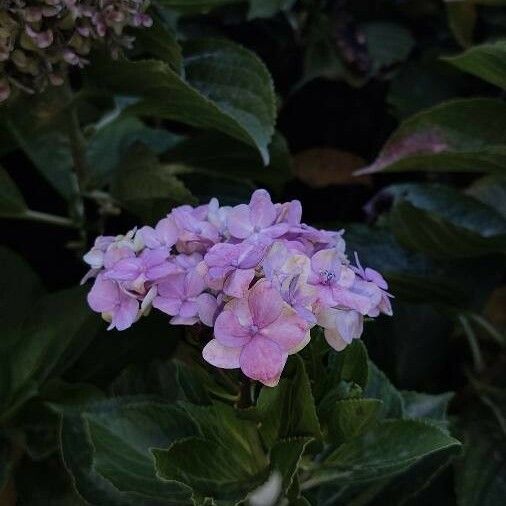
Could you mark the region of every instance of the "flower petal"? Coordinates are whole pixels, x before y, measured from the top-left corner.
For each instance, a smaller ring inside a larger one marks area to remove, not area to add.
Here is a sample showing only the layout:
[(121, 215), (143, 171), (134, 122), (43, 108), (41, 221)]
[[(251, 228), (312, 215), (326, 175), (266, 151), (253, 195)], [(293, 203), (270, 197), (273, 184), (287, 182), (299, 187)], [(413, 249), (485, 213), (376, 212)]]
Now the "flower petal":
[(223, 345), (233, 347), (242, 346), (249, 342), (251, 338), (250, 330), (240, 324), (238, 319), (234, 312), (225, 309), (217, 318), (214, 327), (215, 338)]
[(251, 220), (256, 229), (260, 231), (268, 227), (273, 224), (277, 216), (277, 212), (269, 194), (266, 190), (260, 189), (254, 192), (251, 198), (249, 206), (251, 211)]
[(331, 347), (337, 351), (341, 351), (347, 347), (348, 343), (343, 340), (341, 336), (337, 330), (325, 329), (324, 332), (324, 336), (327, 342)]
[(279, 317), (273, 322), (260, 330), (260, 334), (268, 338), (280, 346), (280, 348), (289, 354), (293, 352), (292, 350), (299, 350), (303, 347), (302, 343), (306, 340), (306, 335), (309, 328), (307, 321), (298, 316), (295, 310), (286, 304), (285, 304)]
[(101, 274), (96, 279), (94, 284), (87, 297), (88, 303), (92, 310), (99, 312), (111, 312), (119, 302), (119, 287), (114, 281), (105, 279)]
[(216, 298), (212, 295), (208, 293), (203, 293), (197, 297), (198, 314), (200, 319), (206, 326), (213, 327), (216, 318), (216, 314), (218, 309), (218, 303)]
[(229, 231), (232, 236), (240, 239), (244, 239), (250, 236), (253, 232), (254, 228), (250, 218), (250, 209), (246, 204), (241, 204), (231, 209), (227, 217), (227, 226)]
[(157, 309), (171, 316), (178, 315), (182, 305), (182, 301), (179, 297), (161, 296), (159, 295), (153, 299), (152, 305)]
[(261, 329), (273, 322), (279, 317), (283, 309), (284, 303), (278, 291), (275, 290), (267, 280), (263, 279), (259, 281), (250, 289), (248, 297), (248, 303), (253, 319), (253, 323)]
[(223, 288), (224, 293), (230, 296), (237, 297), (239, 298), (244, 296), (248, 289), (251, 282), (255, 276), (255, 269), (234, 269), (226, 279)]
[(224, 346), (216, 339), (212, 339), (204, 348), (202, 352), (203, 358), (209, 363), (217, 367), (225, 369), (232, 369), (240, 367), (239, 358), (243, 347), (228, 347)]
[(243, 348), (239, 359), (241, 369), (245, 375), (252, 379), (257, 380), (268, 386), (275, 386), (279, 381), (280, 376), (287, 359), (288, 353), (282, 351), (278, 345), (269, 339), (257, 335)]

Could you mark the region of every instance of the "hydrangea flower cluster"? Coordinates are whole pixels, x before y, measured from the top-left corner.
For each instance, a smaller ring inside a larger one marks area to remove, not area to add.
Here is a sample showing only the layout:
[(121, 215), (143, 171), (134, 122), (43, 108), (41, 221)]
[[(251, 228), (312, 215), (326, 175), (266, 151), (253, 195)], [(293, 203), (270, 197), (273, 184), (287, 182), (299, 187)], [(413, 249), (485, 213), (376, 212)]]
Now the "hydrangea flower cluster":
[(122, 47), (131, 47), (133, 38), (123, 34), (125, 27), (150, 27), (153, 21), (145, 12), (149, 4), (149, 0), (0, 0), (0, 102), (8, 98), (14, 86), (30, 93), (43, 90), (48, 84), (62, 85), (67, 65), (83, 67), (88, 62), (87, 56), (95, 42), (103, 42), (108, 46), (113, 56), (117, 55)]
[(153, 228), (148, 226), (133, 230), (124, 236), (97, 237), (93, 247), (83, 258), (92, 268), (84, 279), (96, 278), (88, 297), (89, 306), (110, 322), (109, 328), (126, 329), (153, 308), (168, 314), (173, 325), (192, 325), (198, 322), (213, 328), (214, 337), (203, 348), (203, 358), (218, 368), (240, 368), (246, 376), (270, 386), (277, 384), (288, 356), (302, 349), (310, 341), (310, 329), (317, 324), (323, 327), (325, 338), (330, 346), (339, 351), (361, 336), (364, 317), (375, 317), (382, 313), (392, 315), (388, 285), (377, 271), (362, 267), (355, 254), (355, 266), (347, 260), (342, 233), (316, 229), (301, 222), (302, 209), (299, 200), (275, 205), (266, 190), (256, 190), (248, 204), (220, 207), (216, 199), (196, 208), (186, 205), (174, 209)]

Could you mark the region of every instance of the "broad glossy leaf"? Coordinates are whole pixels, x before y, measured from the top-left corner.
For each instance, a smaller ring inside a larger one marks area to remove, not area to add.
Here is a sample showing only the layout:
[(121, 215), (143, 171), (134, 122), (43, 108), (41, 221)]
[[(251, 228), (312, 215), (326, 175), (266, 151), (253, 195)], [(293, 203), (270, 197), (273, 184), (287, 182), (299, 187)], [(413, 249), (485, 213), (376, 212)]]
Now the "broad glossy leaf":
[(172, 134), (165, 130), (150, 128), (136, 118), (127, 116), (120, 116), (107, 122), (101, 122), (90, 138), (87, 148), (87, 156), (92, 178), (97, 186), (102, 186), (105, 182), (109, 182), (115, 170), (132, 145), (139, 143), (143, 144), (154, 153), (160, 154), (176, 144), (180, 137)]
[(477, 14), (475, 2), (465, 0), (451, 1), (445, 0), (445, 4), (447, 13), (449, 27), (458, 43), (463, 47), (469, 47), (473, 42), (473, 37), (476, 25), (477, 18)]
[(27, 207), (23, 197), (16, 185), (4, 168), (0, 166), (0, 217), (14, 217), (22, 215), (27, 211)]
[(381, 416), (387, 418), (402, 418), (404, 411), (404, 401), (402, 396), (399, 391), (395, 388), (383, 372), (378, 369), (370, 360), (369, 363), (369, 377), (367, 385), (364, 391), (364, 397), (375, 399), (382, 401), (380, 412)]
[[(193, 137), (183, 141), (165, 153), (162, 160), (169, 163), (182, 164), (196, 169), (205, 170), (210, 177), (223, 177), (238, 181), (249, 180), (264, 184), (277, 190), (291, 177), (291, 158), (286, 141), (281, 134), (276, 132), (269, 147), (269, 156), (270, 162), (268, 166), (264, 166), (260, 157), (256, 151), (229, 137), (219, 134), (210, 133)], [(215, 196), (219, 198), (221, 193), (218, 188), (218, 194), (209, 196)]]
[(391, 191), (397, 201), (390, 214), (391, 227), (400, 242), (410, 248), (437, 257), (469, 257), (506, 251), (506, 220), (492, 208), (452, 188), (439, 185), (408, 184), (392, 187)]
[(53, 129), (44, 133), (38, 132), (34, 133), (28, 125), (18, 124), (11, 120), (9, 120), (9, 129), (19, 145), (42, 175), (53, 187), (61, 196), (68, 200), (72, 199), (75, 191), (75, 186), (72, 170), (73, 164), (69, 141), (63, 134)]
[(256, 406), (256, 414), (262, 422), (260, 431), (267, 446), (271, 447), (277, 440), (286, 438), (310, 436), (321, 440), (321, 433), (310, 382), (306, 372), (304, 362), (297, 355), (291, 361), (294, 369), (287, 376), (282, 378), (276, 388), (262, 387)]
[(281, 487), (284, 494), (286, 494), (292, 486), (303, 455), (306, 448), (313, 438), (292, 438), (279, 440), (273, 447), (270, 454), (271, 470), (280, 472), (281, 477)]
[(506, 219), (506, 176), (496, 175), (488, 175), (477, 180), (467, 189), (466, 193), (495, 209), (499, 213)]
[(506, 40), (500, 40), (493, 43), (478, 45), (470, 48), (459, 55), (443, 58), (448, 62), (454, 65), (458, 68), (464, 71), (472, 74), (502, 88), (506, 88)]
[(422, 171), (461, 172), (492, 172), (501, 173), (506, 168), (506, 105), (503, 101), (485, 98), (474, 98), (449, 101), (419, 113), (404, 121), (388, 140), (374, 162), (369, 166), (356, 172), (362, 174), (386, 171)]
[(172, 406), (141, 403), (122, 407), (113, 412), (101, 413), (87, 413), (83, 415), (87, 423), (94, 450), (93, 463), (97, 472), (113, 483), (118, 490), (140, 493), (148, 497), (164, 498), (174, 502), (187, 498), (187, 490), (179, 485), (161, 482), (156, 478), (153, 459), (150, 453), (151, 448), (164, 448), (176, 441), (195, 434), (196, 429), (183, 411)]
[[(42, 284), (39, 278), (28, 263), (20, 256), (16, 253), (4, 247), (0, 247), (0, 262), (3, 267), (3, 274), (0, 278), (0, 293), (8, 295), (0, 298), (0, 319), (2, 322), (2, 329), (5, 334), (12, 328), (16, 328), (21, 325), (23, 320), (29, 312), (35, 301), (43, 292)], [(4, 337), (0, 342), (0, 349), (9, 344), (8, 340)]]
[(174, 406), (144, 401), (118, 401), (90, 404), (82, 414), (64, 415), (61, 434), (62, 455), (67, 468), (74, 478), (76, 487), (81, 495), (92, 504), (161, 506), (163, 504), (188, 504), (190, 494), (187, 488), (176, 483), (168, 483), (161, 481), (156, 477), (151, 448), (156, 447), (165, 448), (175, 441), (195, 434), (196, 428), (182, 410)]
[(160, 0), (160, 4), (183, 14), (192, 14), (207, 13), (213, 9), (233, 4), (243, 3), (246, 0)]
[(153, 25), (147, 29), (138, 30), (135, 35), (135, 45), (136, 49), (146, 52), (148, 55), (166, 62), (178, 73), (181, 71), (182, 61), (182, 50), (176, 39), (175, 34), (171, 31), (167, 29), (162, 21), (154, 16)]
[(366, 38), (367, 46), (372, 63), (371, 71), (373, 75), (385, 69), (389, 70), (394, 64), (401, 62), (407, 58), (414, 45), (414, 40), (408, 29), (401, 25), (393, 22), (373, 21), (375, 22), (364, 23), (361, 28)]
[(337, 401), (331, 414), (328, 421), (328, 427), (329, 439), (335, 444), (343, 443), (342, 442), (362, 434), (368, 430), (376, 421), (382, 405), (382, 401), (375, 399), (343, 399)]
[[(276, 114), (274, 89), (271, 78), (265, 66), (253, 53), (238, 45), (222, 40), (207, 39), (190, 41), (184, 48), (184, 78), (175, 73), (165, 62), (155, 60), (106, 62), (91, 69), (93, 75), (116, 92), (139, 97), (140, 101), (126, 109), (129, 113), (170, 119), (201, 128), (220, 131), (255, 147), (260, 151), (265, 164), (269, 162), (268, 147), (273, 134)], [(143, 80), (138, 79), (138, 75), (143, 75)]]
[(267, 18), (271, 17), (275, 15), (281, 11), (287, 11), (292, 8), (296, 0), (249, 0), (249, 4), (248, 19), (263, 18)]
[(448, 403), (452, 400), (454, 394), (450, 392), (436, 395), (427, 394), (411, 391), (400, 392), (403, 398), (404, 412), (404, 418), (433, 420), (436, 425), (442, 430), (447, 430), (448, 423), (447, 416)]
[(251, 421), (240, 419), (237, 412), (225, 405), (219, 404), (206, 407), (184, 404), (185, 409), (200, 429), (202, 435), (175, 442), (167, 450), (157, 449), (153, 450), (158, 476), (165, 480), (175, 480), (192, 488), (194, 497), (203, 499), (209, 497), (217, 501), (242, 501), (249, 492), (265, 481), (268, 473), (268, 463), (262, 449), (256, 425)]
[(89, 341), (96, 331), (96, 323), (85, 304), (83, 289), (77, 288), (42, 296), (33, 304), (21, 325), (6, 330), (4, 337), (4, 346), (3, 357), (5, 361), (2, 374), (8, 386), (6, 390), (7, 394), (3, 399), (4, 416), (9, 416), (29, 398), (36, 394), (38, 388), (51, 374), (63, 372), (72, 363), (75, 354), (74, 348), (80, 351)]
[(180, 167), (160, 164), (156, 156), (144, 147), (138, 146), (130, 151), (123, 159), (114, 174), (111, 189), (112, 194), (125, 208), (146, 221), (152, 223), (169, 213), (172, 207), (183, 204), (195, 203), (195, 199), (179, 178), (175, 177)]
[(427, 456), (439, 452), (449, 450), (460, 445), (457, 440), (447, 435), (435, 427), (426, 423), (412, 420), (393, 420), (382, 422), (364, 434), (346, 442), (340, 446), (324, 460), (315, 472), (311, 482), (321, 484), (332, 481), (335, 485), (340, 482), (347, 484), (390, 477), (406, 470)]

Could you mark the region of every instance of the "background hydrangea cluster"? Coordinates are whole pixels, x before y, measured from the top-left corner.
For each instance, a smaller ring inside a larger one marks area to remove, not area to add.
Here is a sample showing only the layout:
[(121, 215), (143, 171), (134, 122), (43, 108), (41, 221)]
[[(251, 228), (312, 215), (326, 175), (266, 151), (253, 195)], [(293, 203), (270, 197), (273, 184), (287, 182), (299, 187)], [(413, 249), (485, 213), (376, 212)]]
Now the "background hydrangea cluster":
[(299, 200), (275, 205), (267, 191), (259, 189), (253, 193), (249, 205), (241, 204), (234, 207), (220, 207), (216, 199), (196, 208), (186, 205), (174, 209), (153, 228), (148, 226), (119, 237), (99, 237), (84, 259), (92, 268), (87, 277), (95, 276), (96, 280), (88, 296), (89, 305), (111, 323), (109, 328), (126, 329), (153, 307), (171, 316), (171, 324), (192, 325), (198, 322), (214, 328), (214, 337), (203, 349), (204, 360), (222, 368), (239, 368), (249, 377), (270, 386), (276, 385), (288, 356), (302, 349), (310, 341), (310, 329), (317, 324), (323, 327), (326, 341), (339, 352), (362, 334), (364, 316), (375, 317), (381, 313), (392, 314), (387, 284), (379, 273), (369, 268), (363, 269), (356, 256), (356, 266), (351, 265), (346, 256), (342, 233), (316, 229), (301, 222), (302, 209)]
[(144, 0), (1, 0), (0, 5), (0, 102), (8, 98), (13, 86), (31, 92), (43, 90), (48, 84), (59, 85), (63, 83), (66, 67), (70, 65), (83, 67), (88, 62), (87, 57), (95, 42), (104, 43), (115, 57), (123, 47), (130, 47), (133, 38), (124, 33), (125, 27), (151, 27), (152, 20), (145, 12), (149, 2)]

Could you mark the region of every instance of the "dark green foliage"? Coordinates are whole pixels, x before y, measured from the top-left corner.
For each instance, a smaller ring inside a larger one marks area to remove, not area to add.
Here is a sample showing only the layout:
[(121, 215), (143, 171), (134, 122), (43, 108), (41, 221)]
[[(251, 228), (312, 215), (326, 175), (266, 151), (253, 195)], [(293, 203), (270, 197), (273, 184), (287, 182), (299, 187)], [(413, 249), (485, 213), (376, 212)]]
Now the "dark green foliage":
[[(93, 52), (86, 70), (74, 69), (62, 87), (31, 96), (19, 93), (0, 105), (0, 216), (2, 220), (0, 295), (0, 505), (34, 506), (292, 505), (297, 506), (502, 506), (506, 496), (505, 255), (506, 249), (506, 21), (503, 0), (446, 1), (420, 0), (347, 1), (277, 0), (152, 0), (153, 28), (137, 31), (134, 47), (117, 60)], [(309, 346), (290, 358), (277, 388), (251, 383), (237, 371), (216, 370), (203, 363), (200, 351), (211, 335), (209, 328), (172, 326), (156, 311), (125, 332), (106, 332), (104, 323), (86, 306), (81, 257), (97, 234), (113, 234), (154, 222), (178, 205), (204, 203), (216, 196), (224, 206), (242, 203), (259, 187), (266, 187), (277, 201), (302, 200), (305, 221), (331, 229), (344, 228), (350, 261), (356, 250), (363, 264), (384, 273), (393, 296), (394, 315), (365, 323), (364, 337), (338, 353), (330, 349), (316, 326)], [(298, 153), (323, 148), (364, 161), (356, 179), (346, 166), (326, 166), (324, 158), (302, 168)], [(315, 185), (297, 178), (299, 173), (313, 174)]]

